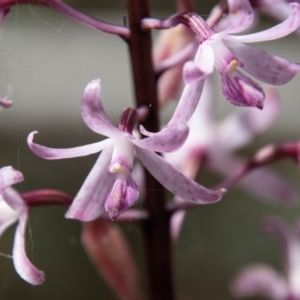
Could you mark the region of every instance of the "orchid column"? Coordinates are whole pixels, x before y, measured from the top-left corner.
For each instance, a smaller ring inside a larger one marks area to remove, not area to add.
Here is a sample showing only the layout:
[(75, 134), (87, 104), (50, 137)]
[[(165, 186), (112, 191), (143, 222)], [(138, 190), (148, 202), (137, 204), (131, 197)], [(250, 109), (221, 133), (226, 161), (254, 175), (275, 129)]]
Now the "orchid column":
[[(147, 253), (148, 273), (150, 285), (149, 290), (151, 295), (151, 299), (162, 300), (174, 298), (173, 292), (171, 258), (171, 247), (169, 229), (169, 220), (170, 216), (165, 207), (165, 193), (164, 189), (161, 185), (146, 169), (146, 192), (144, 202), (145, 207), (149, 214), (149, 218), (144, 223), (143, 229), (144, 233), (145, 252)], [(158, 106), (154, 70), (153, 70), (151, 50), (151, 33), (148, 31), (142, 31), (141, 22), (143, 18), (149, 17), (149, 9), (147, 1), (133, 0), (127, 0), (129, 23), (131, 34), (128, 41), (130, 53), (134, 84), (135, 97), (137, 108), (145, 105), (150, 108), (147, 116), (142, 124), (150, 131), (155, 132), (159, 131)]]

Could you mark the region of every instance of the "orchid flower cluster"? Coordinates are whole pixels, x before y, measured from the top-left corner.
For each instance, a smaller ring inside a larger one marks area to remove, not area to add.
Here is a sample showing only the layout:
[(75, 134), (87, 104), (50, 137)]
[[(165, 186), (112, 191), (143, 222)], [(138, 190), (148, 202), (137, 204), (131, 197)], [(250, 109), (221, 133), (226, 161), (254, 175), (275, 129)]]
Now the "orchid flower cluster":
[[(27, 145), (36, 156), (48, 160), (68, 159), (99, 153), (97, 160), (74, 197), (58, 190), (42, 189), (20, 194), (11, 186), (23, 181), (27, 176), (9, 165), (0, 169), (0, 235), (10, 226), (18, 221), (12, 254), (13, 262), (17, 272), (24, 280), (33, 285), (40, 285), (45, 281), (44, 273), (34, 266), (27, 256), (25, 249), (26, 226), (30, 210), (36, 206), (57, 205), (67, 205), (65, 217), (82, 222), (83, 230), (82, 239), (84, 247), (92, 262), (120, 299), (142, 299), (136, 275), (136, 264), (122, 232), (117, 230), (114, 224), (123, 221), (140, 223), (145, 240), (145, 251), (148, 258), (150, 299), (173, 299), (171, 245), (178, 239), (187, 210), (203, 204), (218, 203), (235, 184), (271, 204), (294, 205), (298, 197), (297, 189), (289, 180), (266, 165), (281, 158), (290, 157), (300, 166), (300, 143), (287, 141), (283, 144), (264, 147), (249, 159), (242, 159), (234, 152), (252, 143), (255, 137), (264, 133), (274, 122), (280, 111), (279, 95), (274, 86), (286, 85), (300, 72), (300, 64), (245, 44), (279, 39), (295, 32), (300, 33), (300, 3), (282, 0), (275, 1), (261, 0), (224, 0), (214, 7), (206, 20), (197, 14), (193, 1), (177, 0), (177, 13), (164, 20), (149, 18), (147, 1), (127, 0), (129, 27), (110, 24), (84, 14), (69, 6), (60, 0), (0, 0), (0, 24), (4, 25), (12, 6), (19, 4), (36, 4), (52, 8), (84, 24), (108, 34), (117, 35), (129, 45), (136, 96), (135, 105), (121, 112), (118, 125), (114, 125), (104, 109), (101, 90), (103, 85), (100, 78), (92, 79), (84, 89), (80, 108), (83, 121), (94, 132), (100, 135), (99, 141), (86, 145), (69, 148), (53, 148), (37, 143), (38, 131), (28, 132)], [(234, 296), (239, 297), (261, 294), (277, 300), (300, 299), (299, 259), (300, 251), (299, 233), (292, 232), (281, 222), (272, 220), (267, 223), (267, 228), (279, 237), (285, 250), (287, 280), (268, 267), (261, 265), (250, 267), (241, 272), (234, 281), (231, 289)], [(215, 68), (221, 77), (221, 93), (232, 105), (237, 106), (235, 113), (218, 122), (216, 116), (216, 84), (212, 74)], [(206, 167), (223, 177), (218, 184), (208, 187), (197, 182), (197, 173)], [(260, 32), (243, 34), (252, 31), (261, 12), (278, 20), (277, 25)], [(158, 111), (175, 98), (179, 101), (172, 116), (165, 126), (160, 125)], [(152, 56), (150, 34), (151, 29), (165, 30), (159, 36)], [(10, 99), (0, 98), (0, 107), (9, 108), (13, 103)], [(164, 189), (172, 193), (173, 199), (167, 201)], [(156, 255), (162, 251), (168, 254), (164, 260)], [(151, 104), (147, 99), (155, 99)]]

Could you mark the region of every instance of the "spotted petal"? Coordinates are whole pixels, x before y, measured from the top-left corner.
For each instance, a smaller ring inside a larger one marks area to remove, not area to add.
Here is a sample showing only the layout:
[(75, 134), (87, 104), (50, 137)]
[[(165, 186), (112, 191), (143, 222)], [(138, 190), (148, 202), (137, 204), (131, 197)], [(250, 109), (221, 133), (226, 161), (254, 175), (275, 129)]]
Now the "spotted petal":
[(288, 35), (297, 29), (300, 25), (300, 5), (297, 3), (293, 3), (289, 5), (293, 7), (293, 10), (286, 20), (285, 20), (281, 23), (269, 29), (256, 33), (246, 35), (238, 36), (231, 36), (227, 38), (244, 43), (248, 43), (264, 41), (278, 39)]
[(82, 99), (81, 108), (81, 114), (84, 121), (89, 128), (95, 132), (102, 135), (110, 137), (118, 137), (122, 132), (112, 124), (105, 112), (102, 105), (101, 96), (101, 86), (100, 79), (95, 79), (88, 84), (84, 91)]
[(33, 142), (34, 135), (38, 132), (34, 131), (29, 134), (27, 141), (29, 147), (36, 155), (45, 159), (51, 160), (78, 157), (84, 156), (92, 154), (99, 152), (104, 149), (113, 145), (113, 140), (109, 138), (99, 142), (82, 146), (67, 149), (59, 148), (51, 148), (39, 145)]
[(148, 138), (142, 139), (136, 139), (131, 136), (131, 142), (137, 146), (143, 148), (153, 151), (158, 152), (171, 152), (176, 150), (181, 147), (183, 143), (184, 143), (188, 136), (189, 131), (189, 127), (185, 124), (180, 124), (169, 126), (157, 133), (151, 134)]
[(256, 107), (262, 110), (263, 106), (263, 102), (265, 97), (264, 92), (261, 87), (249, 78), (240, 72), (236, 70), (232, 70), (222, 75), (222, 90), (223, 94), (226, 98), (228, 100), (233, 104), (237, 106), (241, 106)]
[(65, 216), (67, 218), (71, 218), (83, 221), (90, 221), (95, 219), (101, 215), (104, 210), (104, 203), (111, 189), (116, 178), (115, 174), (106, 174), (111, 160), (112, 154), (112, 147), (103, 150), (95, 164), (86, 179)]
[(300, 64), (296, 64), (289, 61), (283, 58), (274, 55), (268, 52), (239, 43), (232, 41), (224, 41), (225, 44), (234, 55), (238, 61), (242, 62), (241, 67), (248, 73), (258, 79), (266, 83), (277, 86), (285, 84), (291, 80), (300, 70)]
[(216, 191), (210, 190), (198, 184), (192, 180), (186, 177), (171, 165), (158, 155), (154, 153), (147, 150), (136, 147), (136, 151), (137, 155), (142, 163), (151, 174), (165, 187), (173, 193), (183, 199), (187, 201), (193, 202), (199, 204), (210, 204), (219, 201), (222, 197), (226, 190), (222, 189)]
[(29, 260), (26, 255), (25, 248), (25, 232), (28, 216), (28, 212), (25, 210), (19, 219), (19, 223), (16, 230), (13, 249), (13, 260), (15, 268), (18, 274), (26, 281), (33, 285), (41, 285), (44, 281), (44, 273), (36, 268)]

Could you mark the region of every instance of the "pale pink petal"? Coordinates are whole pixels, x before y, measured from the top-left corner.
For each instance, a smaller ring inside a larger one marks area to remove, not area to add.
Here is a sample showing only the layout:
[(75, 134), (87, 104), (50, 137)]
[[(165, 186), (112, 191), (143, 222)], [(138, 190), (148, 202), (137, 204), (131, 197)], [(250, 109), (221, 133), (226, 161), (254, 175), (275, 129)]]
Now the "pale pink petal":
[(288, 291), (287, 292), (288, 287), (283, 277), (270, 267), (263, 264), (246, 267), (241, 271), (240, 271), (236, 277), (232, 282), (230, 290), (234, 297), (239, 298), (255, 296), (260, 296), (269, 298), (275, 300), (280, 300), (287, 299)]
[(11, 226), (13, 223), (17, 222), (18, 219), (20, 215), (20, 212), (13, 209), (4, 201), (0, 198), (0, 237), (5, 232), (7, 228)]
[(23, 174), (10, 166), (8, 166), (0, 169), (0, 191), (2, 191), (6, 189), (6, 188), (23, 181), (24, 179)]
[(19, 212), (23, 210), (27, 207), (26, 204), (17, 191), (12, 188), (8, 187), (3, 191), (1, 193), (2, 198), (5, 202), (8, 205), (14, 210), (17, 212)]
[(236, 114), (232, 114), (219, 124), (216, 134), (217, 143), (226, 151), (237, 149), (247, 145), (258, 135), (264, 133), (274, 122), (278, 115), (280, 107), (279, 96), (275, 89), (267, 88), (265, 90), (266, 98), (264, 108), (260, 110), (253, 108), (240, 108)]
[(300, 64), (296, 64), (289, 61), (283, 58), (274, 55), (268, 52), (239, 43), (231, 41), (224, 41), (225, 44), (234, 55), (238, 61), (242, 62), (241, 67), (248, 73), (258, 79), (262, 81), (271, 85), (282, 85), (288, 82), (299, 72), (300, 68)]
[(214, 68), (214, 54), (213, 50), (210, 45), (206, 42), (204, 41), (199, 45), (194, 61), (190, 61), (186, 63), (185, 64), (183, 70), (183, 77), (186, 84), (192, 83), (192, 82), (204, 79), (205, 77), (213, 72)]
[(204, 187), (190, 179), (186, 177), (171, 165), (158, 155), (152, 152), (137, 147), (136, 152), (138, 157), (142, 163), (151, 174), (165, 187), (173, 193), (179, 197), (187, 201), (193, 202), (199, 204), (210, 204), (219, 201), (222, 197), (226, 191), (222, 189), (216, 191), (210, 190)]
[[(194, 61), (199, 70), (202, 75), (202, 77), (195, 78), (197, 79), (195, 80), (200, 80), (204, 77), (212, 73), (214, 69), (214, 60), (215, 60), (214, 56), (214, 52), (210, 44), (204, 41), (199, 45), (197, 53), (196, 53)], [(184, 75), (184, 79), (187, 75), (188, 69), (185, 65), (186, 70), (184, 70), (185, 74)], [(188, 82), (186, 81), (186, 83), (190, 83)]]
[[(174, 242), (178, 241), (181, 231), (186, 214), (186, 211), (184, 210), (177, 210), (172, 216), (170, 222), (170, 234)], [(177, 203), (183, 202), (184, 200), (180, 198), (176, 197), (174, 197), (174, 201)]]
[(166, 128), (159, 132), (151, 135), (150, 137), (142, 139), (136, 139), (133, 137), (131, 137), (131, 142), (137, 146), (143, 148), (147, 149), (151, 151), (160, 152), (171, 152), (176, 150), (181, 147), (183, 143), (184, 143), (188, 136), (189, 131), (189, 127), (185, 124), (180, 124), (179, 124), (166, 127)]
[(82, 99), (81, 108), (81, 114), (84, 121), (89, 128), (99, 134), (110, 137), (118, 137), (122, 132), (112, 124), (105, 112), (102, 105), (101, 96), (101, 88), (100, 79), (95, 79), (88, 84), (84, 91)]
[(25, 232), (28, 216), (28, 212), (24, 210), (24, 213), (20, 216), (18, 225), (16, 230), (13, 249), (13, 261), (15, 268), (17, 272), (20, 276), (22, 278), (26, 281), (33, 285), (39, 285), (43, 283), (45, 279), (44, 277), (44, 273), (36, 268), (29, 260), (26, 254), (25, 243)]
[(249, 78), (240, 72), (236, 70), (232, 70), (222, 75), (222, 90), (223, 94), (226, 98), (228, 100), (233, 104), (237, 106), (241, 106), (256, 107), (262, 110), (263, 106), (263, 103), (265, 96), (264, 92), (261, 87)]
[(185, 85), (185, 87), (182, 94), (176, 109), (171, 119), (168, 124), (170, 127), (172, 124), (185, 123), (189, 120), (198, 104), (199, 100), (201, 96), (204, 84), (204, 80), (200, 81), (194, 82), (193, 83)]
[(185, 84), (190, 84), (196, 81), (197, 81), (201, 80), (205, 78), (206, 74), (200, 70), (194, 61), (189, 61), (185, 63), (183, 67), (183, 77)]
[(112, 154), (112, 148), (108, 148), (103, 150), (95, 164), (86, 179), (75, 198), (72, 204), (68, 210), (65, 216), (67, 218), (71, 218), (83, 221), (90, 221), (95, 219), (101, 215), (104, 211), (104, 204), (116, 178), (115, 174), (106, 174), (111, 160)]
[(105, 209), (112, 220), (114, 220), (127, 209), (134, 205), (137, 200), (139, 196), (139, 190), (135, 182), (130, 174), (125, 178), (117, 178), (105, 202)]
[(242, 0), (244, 1), (236, 0), (228, 0), (229, 11), (228, 20), (228, 24), (226, 30), (229, 33), (238, 33), (243, 31), (247, 29), (252, 25), (254, 18), (254, 16), (252, 8), (248, 0)]
[(51, 148), (39, 145), (33, 142), (34, 135), (38, 132), (36, 131), (29, 133), (27, 141), (29, 147), (32, 151), (36, 155), (45, 159), (51, 160), (78, 157), (84, 156), (92, 154), (99, 152), (104, 149), (112, 146), (114, 142), (111, 138), (95, 143), (77, 147), (62, 149), (64, 148)]
[(248, 43), (264, 41), (278, 39), (288, 35), (297, 29), (300, 25), (300, 5), (296, 3), (293, 3), (289, 5), (293, 7), (293, 10), (286, 20), (285, 20), (281, 23), (269, 29), (256, 33), (246, 35), (238, 36), (229, 36), (226, 38), (230, 39), (244, 43)]
[(7, 108), (13, 105), (13, 101), (3, 98), (0, 97), (0, 106), (6, 108)]

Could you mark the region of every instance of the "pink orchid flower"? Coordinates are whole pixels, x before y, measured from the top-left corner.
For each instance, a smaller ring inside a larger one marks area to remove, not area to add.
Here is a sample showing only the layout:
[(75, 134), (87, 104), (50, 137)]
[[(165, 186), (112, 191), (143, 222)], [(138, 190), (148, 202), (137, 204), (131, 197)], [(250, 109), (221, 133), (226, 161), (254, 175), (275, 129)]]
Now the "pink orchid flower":
[(274, 218), (266, 221), (264, 225), (266, 231), (275, 235), (275, 236), (280, 242), (284, 257), (284, 274), (281, 274), (270, 266), (263, 264), (257, 264), (246, 267), (239, 272), (233, 281), (231, 287), (232, 294), (237, 298), (241, 298), (253, 296), (261, 296), (275, 300), (300, 300), (300, 237), (299, 228), (294, 228), (290, 227), (282, 221)]
[(19, 221), (16, 231), (14, 241), (13, 252), (12, 256), (14, 265), (17, 272), (24, 280), (33, 285), (38, 285), (44, 283), (44, 276), (43, 272), (38, 270), (29, 260), (26, 254), (25, 247), (25, 233), (27, 221), (28, 219), (29, 209), (19, 194), (12, 188), (9, 186), (23, 181), (23, 174), (15, 170), (11, 167), (4, 167), (0, 169), (0, 236), (4, 233), (6, 229), (14, 223)]
[(225, 97), (232, 103), (239, 106), (252, 106), (262, 109), (265, 96), (263, 89), (256, 83), (242, 72), (236, 68), (240, 68), (245, 71), (250, 75), (268, 84), (276, 86), (285, 84), (291, 80), (297, 73), (300, 69), (300, 64), (291, 63), (287, 60), (262, 50), (247, 46), (242, 43), (251, 43), (278, 39), (287, 35), (296, 30), (300, 24), (300, 5), (296, 3), (290, 4), (291, 11), (287, 18), (281, 23), (271, 28), (261, 32), (244, 35), (233, 35), (243, 31), (251, 26), (254, 16), (251, 6), (248, 1), (228, 0), (229, 8), (229, 12), (226, 29), (220, 32), (214, 32), (205, 22), (200, 16), (192, 13), (187, 15), (190, 19), (188, 24), (200, 37), (201, 41), (194, 60), (186, 63), (184, 69), (184, 78), (186, 83), (190, 83), (202, 79), (213, 72), (215, 67), (220, 74), (222, 83), (222, 91)]
[(164, 186), (172, 192), (188, 201), (203, 204), (212, 203), (220, 200), (225, 191), (221, 189), (217, 191), (209, 190), (189, 179), (183, 175), (157, 154), (154, 152), (167, 152), (177, 150), (186, 139), (189, 131), (185, 123), (192, 113), (196, 103), (198, 103), (202, 87), (199, 91), (199, 84), (187, 86), (173, 117), (166, 128), (159, 132), (151, 134), (148, 138), (138, 139), (131, 134), (135, 122), (133, 118), (135, 111), (131, 109), (125, 111), (120, 119), (119, 128), (115, 127), (108, 118), (103, 108), (100, 93), (100, 80), (96, 79), (88, 84), (83, 95), (81, 107), (81, 112), (83, 119), (90, 129), (99, 134), (108, 136), (108, 139), (93, 144), (67, 149), (52, 149), (33, 143), (33, 137), (37, 132), (32, 132), (28, 138), (28, 145), (35, 154), (45, 159), (61, 159), (88, 155), (98, 152), (102, 152), (66, 214), (66, 217), (78, 219), (82, 221), (89, 221), (97, 218), (106, 210), (112, 220), (135, 203), (139, 196), (139, 190), (131, 174), (135, 154), (149, 172)]

